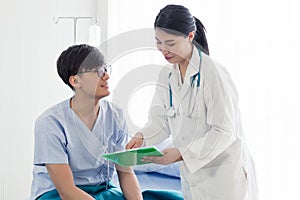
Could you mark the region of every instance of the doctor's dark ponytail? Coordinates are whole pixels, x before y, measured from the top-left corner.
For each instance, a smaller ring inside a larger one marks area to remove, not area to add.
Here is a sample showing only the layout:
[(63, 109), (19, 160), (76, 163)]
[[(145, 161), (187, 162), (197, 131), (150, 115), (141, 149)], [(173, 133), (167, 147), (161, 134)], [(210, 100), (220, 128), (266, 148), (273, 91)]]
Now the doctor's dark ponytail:
[(194, 39), (195, 42), (196, 40), (196, 44), (194, 43), (197, 47), (197, 44), (200, 45), (201, 50), (205, 52), (208, 56), (209, 54), (209, 50), (208, 43), (207, 41), (205, 32), (206, 30), (204, 26), (200, 20), (195, 17), (194, 17), (196, 28), (196, 33)]
[(161, 9), (155, 20), (154, 24), (154, 28), (159, 28), (168, 33), (174, 35), (180, 35), (186, 37), (188, 36), (190, 32), (195, 31), (195, 36), (193, 42), (194, 45), (198, 48), (199, 48), (205, 53), (209, 55), (209, 50), (207, 41), (205, 33), (205, 28), (201, 22), (200, 20), (195, 17), (193, 17), (188, 9), (183, 6), (179, 5), (168, 5)]

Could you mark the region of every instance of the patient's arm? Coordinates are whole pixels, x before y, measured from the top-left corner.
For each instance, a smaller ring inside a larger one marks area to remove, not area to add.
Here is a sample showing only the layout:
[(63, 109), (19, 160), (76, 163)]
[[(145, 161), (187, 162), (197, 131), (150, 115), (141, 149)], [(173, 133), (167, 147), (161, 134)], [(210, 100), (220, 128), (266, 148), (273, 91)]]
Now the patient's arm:
[(139, 185), (136, 177), (134, 172), (133, 171), (130, 167), (123, 167), (119, 165), (116, 164), (116, 167), (119, 180), (122, 191), (126, 199), (131, 200), (142, 200), (142, 197)]
[(74, 183), (72, 172), (68, 164), (46, 164), (46, 167), (51, 178), (62, 200), (95, 200), (91, 196), (82, 190), (77, 187)]

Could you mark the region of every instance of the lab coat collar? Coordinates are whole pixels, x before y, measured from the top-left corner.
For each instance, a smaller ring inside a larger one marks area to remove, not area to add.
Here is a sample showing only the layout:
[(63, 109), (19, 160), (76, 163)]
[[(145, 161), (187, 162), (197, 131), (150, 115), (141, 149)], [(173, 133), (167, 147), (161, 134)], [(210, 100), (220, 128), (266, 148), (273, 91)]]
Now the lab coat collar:
[(191, 77), (195, 75), (199, 72), (200, 69), (199, 68), (200, 60), (199, 53), (198, 49), (194, 46), (193, 47), (193, 51), (192, 56), (187, 69), (185, 76), (185, 81), (189, 81), (187, 82), (191, 83)]
[[(184, 84), (183, 84), (181, 89), (178, 92), (178, 96), (181, 101), (188, 93), (190, 86), (191, 88), (192, 77), (198, 73), (200, 69), (200, 59), (198, 50), (194, 45), (193, 47), (193, 51), (191, 59), (188, 65), (187, 70), (185, 76)], [(174, 88), (175, 84), (173, 82), (175, 82), (174, 78), (171, 77), (171, 84)], [(180, 81), (180, 75), (178, 74), (178, 77), (179, 79), (175, 81), (177, 82), (178, 81)], [(173, 66), (178, 68), (177, 63), (176, 66)], [(181, 72), (177, 72), (179, 73)]]
[(174, 70), (173, 68), (172, 73), (169, 80), (171, 87), (173, 95), (177, 95), (176, 96), (174, 99), (173, 97), (174, 104), (178, 100), (177, 96), (179, 92), (179, 87), (181, 87), (181, 80), (180, 73), (178, 69), (177, 65), (174, 65)]

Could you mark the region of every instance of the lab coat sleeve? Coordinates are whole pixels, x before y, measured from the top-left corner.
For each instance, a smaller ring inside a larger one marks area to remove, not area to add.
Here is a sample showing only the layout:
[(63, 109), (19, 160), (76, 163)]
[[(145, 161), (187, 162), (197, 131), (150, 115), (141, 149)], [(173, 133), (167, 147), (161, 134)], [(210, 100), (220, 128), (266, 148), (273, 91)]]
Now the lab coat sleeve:
[[(183, 157), (184, 161), (191, 173), (195, 172), (209, 163), (229, 147), (236, 139), (236, 134), (235, 125), (237, 113), (237, 94), (234, 86), (228, 74), (222, 69), (216, 69), (211, 69), (209, 76), (202, 76), (204, 85), (203, 90), (203, 96), (206, 108), (206, 113), (200, 116), (206, 116), (206, 124), (209, 128), (203, 133), (198, 133), (202, 135), (195, 140), (194, 140), (188, 148), (181, 148), (179, 149)], [(199, 123), (199, 119), (197, 123)]]
[(166, 107), (164, 97), (165, 97), (167, 92), (168, 92), (168, 85), (167, 87), (168, 82), (167, 77), (168, 79), (168, 68), (164, 68), (160, 73), (158, 82), (156, 86), (156, 88), (152, 101), (148, 116), (148, 122), (140, 131), (144, 136), (145, 146), (151, 146), (157, 144), (161, 142), (170, 136), (170, 132), (168, 120), (166, 113)]

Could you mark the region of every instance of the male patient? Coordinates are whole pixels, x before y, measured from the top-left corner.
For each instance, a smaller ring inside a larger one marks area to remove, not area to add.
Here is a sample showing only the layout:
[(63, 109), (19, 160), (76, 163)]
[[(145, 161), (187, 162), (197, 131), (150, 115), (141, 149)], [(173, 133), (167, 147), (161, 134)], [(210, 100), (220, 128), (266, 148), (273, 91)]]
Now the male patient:
[[(108, 199), (112, 200), (117, 199), (142, 199), (140, 189), (136, 177), (131, 168), (127, 168), (116, 165), (107, 161), (102, 158), (102, 154), (123, 150), (127, 142), (127, 127), (121, 110), (110, 102), (102, 99), (110, 94), (108, 84), (109, 75), (108, 73), (110, 66), (106, 65), (104, 57), (97, 48), (83, 44), (72, 46), (62, 52), (57, 61), (57, 70), (60, 77), (74, 92), (74, 96), (53, 106), (40, 115), (36, 121), (35, 130), (34, 163), (31, 199), (48, 200), (68, 199), (73, 200)], [(116, 167), (122, 192), (109, 182)]]

